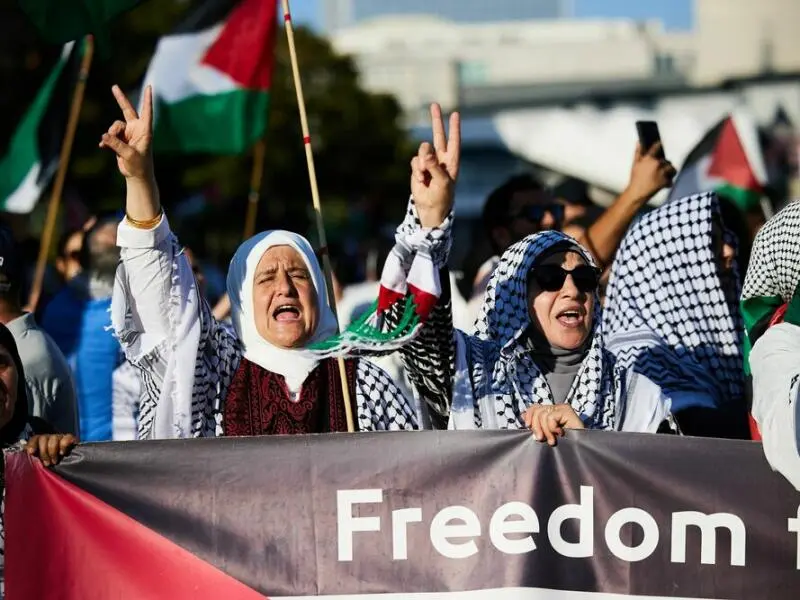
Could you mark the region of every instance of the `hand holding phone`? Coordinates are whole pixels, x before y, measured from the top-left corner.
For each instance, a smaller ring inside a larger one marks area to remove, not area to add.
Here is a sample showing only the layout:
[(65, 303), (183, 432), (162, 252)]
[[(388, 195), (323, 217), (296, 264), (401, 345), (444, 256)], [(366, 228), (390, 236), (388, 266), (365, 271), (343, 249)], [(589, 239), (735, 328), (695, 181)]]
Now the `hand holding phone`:
[(650, 121), (637, 121), (636, 125), (639, 138), (639, 146), (632, 167), (630, 180), (626, 192), (629, 197), (634, 198), (636, 202), (646, 202), (659, 191), (666, 187), (671, 187), (676, 171), (670, 162), (666, 160), (657, 123)]
[[(642, 154), (647, 154), (655, 144), (661, 142), (660, 132), (656, 121), (637, 121), (636, 126), (638, 134), (640, 147)], [(655, 155), (655, 157), (664, 160), (666, 159), (664, 150), (663, 143)]]

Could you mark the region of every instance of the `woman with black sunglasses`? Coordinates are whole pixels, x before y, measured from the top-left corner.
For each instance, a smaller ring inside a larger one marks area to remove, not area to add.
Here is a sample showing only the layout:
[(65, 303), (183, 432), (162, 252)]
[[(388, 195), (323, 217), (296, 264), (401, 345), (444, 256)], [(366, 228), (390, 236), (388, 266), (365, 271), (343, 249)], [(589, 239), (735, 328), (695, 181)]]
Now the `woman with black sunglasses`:
[[(420, 329), (399, 349), (407, 372), (435, 427), (455, 429), (531, 429), (537, 439), (553, 445), (568, 427), (654, 432), (669, 418), (669, 406), (654, 383), (625, 369), (617, 369), (604, 347), (600, 329), (600, 304), (597, 294), (599, 273), (588, 250), (562, 232), (548, 231), (530, 235), (504, 251), (488, 285), (474, 336), (454, 329), (446, 265), (452, 234), (454, 189), (459, 165), (458, 119), (452, 120), (449, 140), (440, 119), (434, 119), (434, 145), (423, 143), (412, 163), (412, 198), (408, 213), (396, 236), (394, 269), (387, 260), (386, 287), (394, 293), (411, 288), (410, 275), (436, 293), (416, 294), (434, 303), (424, 309)], [(383, 328), (389, 331), (399, 326), (400, 312), (388, 310), (381, 314)], [(410, 260), (414, 251), (428, 260)]]

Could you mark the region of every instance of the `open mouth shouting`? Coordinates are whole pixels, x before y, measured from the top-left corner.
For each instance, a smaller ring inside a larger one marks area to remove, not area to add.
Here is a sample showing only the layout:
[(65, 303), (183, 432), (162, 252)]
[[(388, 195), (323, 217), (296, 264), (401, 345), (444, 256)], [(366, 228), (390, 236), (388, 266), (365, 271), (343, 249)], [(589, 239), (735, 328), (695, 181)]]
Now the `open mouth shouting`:
[(577, 328), (583, 325), (586, 312), (583, 306), (579, 305), (575, 305), (566, 308), (557, 313), (556, 318), (559, 324), (566, 328)]
[(294, 304), (282, 304), (275, 309), (272, 314), (273, 319), (279, 322), (295, 322), (300, 321), (301, 315), (300, 307)]

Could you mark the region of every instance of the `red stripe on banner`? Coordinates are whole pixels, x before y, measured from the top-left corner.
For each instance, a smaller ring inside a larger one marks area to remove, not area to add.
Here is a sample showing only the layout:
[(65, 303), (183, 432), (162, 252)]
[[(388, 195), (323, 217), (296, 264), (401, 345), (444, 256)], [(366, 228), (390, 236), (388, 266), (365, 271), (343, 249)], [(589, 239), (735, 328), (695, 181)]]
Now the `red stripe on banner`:
[(409, 283), (407, 287), (414, 298), (416, 306), (416, 312), (424, 323), (439, 300), (438, 296), (430, 293)]
[(264, 600), (265, 597), (191, 553), (50, 471), (24, 453), (13, 453), (6, 457), (5, 558), (6, 592), (8, 598), (58, 598), (62, 600), (77, 600), (119, 598), (169, 598), (173, 600), (193, 600), (199, 597), (233, 600)]

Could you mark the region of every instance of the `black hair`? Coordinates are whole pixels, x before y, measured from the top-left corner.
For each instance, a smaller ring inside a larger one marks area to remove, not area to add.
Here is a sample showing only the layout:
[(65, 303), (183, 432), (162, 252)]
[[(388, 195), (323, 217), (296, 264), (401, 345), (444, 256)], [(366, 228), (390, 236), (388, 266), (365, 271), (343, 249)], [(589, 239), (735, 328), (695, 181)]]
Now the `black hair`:
[(531, 174), (522, 174), (510, 178), (489, 194), (484, 206), (481, 220), (486, 235), (490, 241), (492, 247), (496, 255), (505, 249), (498, 246), (493, 237), (493, 231), (497, 228), (504, 228), (509, 226), (509, 213), (511, 202), (515, 194), (522, 192), (534, 192), (543, 191), (547, 189), (544, 183), (538, 178)]
[(737, 262), (741, 278), (746, 272), (752, 250), (752, 243), (744, 213), (737, 205), (723, 194), (718, 193), (719, 215), (721, 219), (723, 227), (730, 231), (736, 237), (737, 247)]

